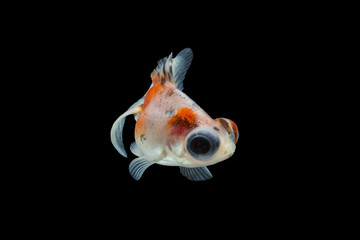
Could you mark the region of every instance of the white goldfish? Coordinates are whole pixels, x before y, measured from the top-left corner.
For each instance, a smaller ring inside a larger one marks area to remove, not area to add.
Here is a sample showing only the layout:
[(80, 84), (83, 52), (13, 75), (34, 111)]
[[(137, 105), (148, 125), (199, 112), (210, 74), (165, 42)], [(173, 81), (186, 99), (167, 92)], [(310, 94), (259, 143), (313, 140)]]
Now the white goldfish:
[(129, 168), (130, 173), (134, 179), (139, 180), (148, 167), (154, 164), (180, 167), (180, 171), (188, 180), (201, 181), (209, 179), (213, 177), (206, 166), (212, 165), (227, 159), (233, 155), (239, 135), (237, 126), (233, 121), (223, 118), (213, 119), (182, 91), (185, 75), (191, 63), (193, 56), (191, 49), (185, 48), (174, 59), (172, 55), (159, 61), (157, 66), (151, 75), (152, 84), (146, 94), (117, 119), (111, 128), (111, 140), (113, 145), (122, 156), (127, 157), (122, 140), (122, 133), (126, 116), (134, 114), (137, 121), (135, 128), (135, 142), (131, 144), (130, 149), (134, 155), (139, 156), (131, 162)]

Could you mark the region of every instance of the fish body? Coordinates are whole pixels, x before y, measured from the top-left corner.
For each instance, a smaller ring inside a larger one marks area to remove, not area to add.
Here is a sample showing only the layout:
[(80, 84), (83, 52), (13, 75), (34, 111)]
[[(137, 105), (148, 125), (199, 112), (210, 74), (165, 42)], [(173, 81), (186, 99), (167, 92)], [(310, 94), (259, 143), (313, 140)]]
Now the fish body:
[(184, 49), (174, 59), (170, 53), (170, 56), (159, 61), (156, 69), (151, 73), (152, 84), (146, 94), (115, 121), (111, 131), (111, 141), (121, 155), (127, 157), (122, 141), (122, 131), (126, 115), (134, 114), (137, 121), (135, 128), (135, 141), (130, 147), (131, 151), (139, 157), (130, 163), (129, 170), (134, 179), (139, 180), (146, 169), (153, 164), (157, 164), (169, 166), (179, 166), (182, 174), (190, 180), (200, 181), (212, 178), (210, 171), (205, 167), (229, 158), (234, 153), (239, 134), (236, 124), (231, 120), (223, 118), (213, 119), (190, 98), (182, 91), (184, 78), (187, 70), (191, 63), (193, 55), (191, 49)]

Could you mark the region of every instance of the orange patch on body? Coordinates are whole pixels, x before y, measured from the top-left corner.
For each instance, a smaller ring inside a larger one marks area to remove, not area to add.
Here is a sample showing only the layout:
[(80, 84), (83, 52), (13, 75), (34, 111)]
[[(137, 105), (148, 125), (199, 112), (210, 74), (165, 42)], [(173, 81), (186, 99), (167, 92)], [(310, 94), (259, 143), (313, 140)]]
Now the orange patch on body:
[(144, 102), (144, 108), (149, 103), (160, 89), (162, 87), (161, 84), (157, 84), (155, 85), (151, 88), (148, 91), (145, 97)]
[(169, 119), (168, 123), (168, 127), (172, 128), (172, 133), (177, 135), (181, 135), (182, 134), (187, 130), (192, 128), (196, 126), (196, 117), (194, 112), (191, 108), (183, 107), (185, 108), (180, 108), (174, 116)]
[(144, 107), (145, 107), (153, 100), (155, 96), (157, 96), (159, 97), (155, 100), (157, 101), (161, 101), (165, 99), (166, 98), (170, 97), (174, 94), (175, 88), (175, 84), (170, 82), (166, 82), (168, 83), (162, 85), (161, 83), (154, 84), (153, 87), (150, 88), (147, 93), (144, 100)]

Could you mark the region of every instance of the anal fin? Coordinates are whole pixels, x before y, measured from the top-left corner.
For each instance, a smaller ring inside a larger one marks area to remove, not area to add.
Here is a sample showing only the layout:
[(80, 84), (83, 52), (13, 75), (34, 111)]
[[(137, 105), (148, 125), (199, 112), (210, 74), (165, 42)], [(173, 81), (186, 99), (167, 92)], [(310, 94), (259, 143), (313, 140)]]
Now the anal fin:
[(212, 178), (213, 177), (211, 173), (208, 169), (207, 167), (188, 168), (184, 167), (180, 167), (180, 171), (182, 175), (186, 177), (188, 179), (194, 181), (204, 181)]

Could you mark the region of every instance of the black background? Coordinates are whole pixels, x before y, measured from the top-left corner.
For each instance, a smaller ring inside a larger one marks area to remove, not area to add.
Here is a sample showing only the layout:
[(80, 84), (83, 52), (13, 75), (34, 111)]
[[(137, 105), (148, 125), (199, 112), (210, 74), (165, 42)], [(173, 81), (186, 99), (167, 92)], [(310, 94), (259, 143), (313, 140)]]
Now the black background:
[[(145, 32), (139, 31), (133, 35), (131, 31), (113, 30), (114, 24), (107, 26), (101, 25), (72, 27), (63, 34), (50, 37), (49, 51), (45, 56), (50, 55), (54, 62), (48, 63), (47, 73), (51, 74), (53, 91), (46, 92), (54, 101), (57, 116), (60, 121), (59, 134), (67, 134), (66, 149), (74, 152), (65, 161), (71, 172), (74, 167), (87, 188), (95, 187), (100, 190), (141, 188), (140, 191), (163, 186), (166, 189), (175, 189), (174, 185), (188, 190), (207, 189), (212, 192), (214, 188), (229, 189), (234, 193), (238, 191), (251, 191), (263, 187), (276, 179), (280, 148), (277, 144), (277, 123), (286, 121), (277, 114), (289, 106), (282, 101), (290, 89), (285, 90), (286, 86), (285, 78), (290, 72), (287, 54), (294, 52), (289, 45), (282, 45), (283, 41), (274, 30), (265, 30), (259, 33), (242, 23), (228, 30), (199, 28), (200, 33), (192, 32), (175, 33), (156, 31)], [(147, 91), (151, 83), (150, 74), (156, 66), (159, 59), (168, 56), (172, 51), (175, 55), (185, 47), (191, 48), (195, 56), (184, 82), (184, 92), (203, 108), (212, 118), (225, 117), (231, 119), (238, 125), (240, 137), (235, 154), (229, 159), (221, 163), (208, 167), (215, 177), (211, 181), (196, 183), (190, 182), (181, 176), (177, 168), (153, 166), (147, 170), (139, 182), (134, 181), (128, 173), (128, 165), (134, 157), (128, 149), (134, 139), (133, 135), (135, 122), (132, 117), (128, 117), (124, 130), (124, 143), (130, 158), (126, 159), (117, 153), (110, 141), (110, 130), (114, 121)]]
[[(218, 199), (235, 211), (243, 204), (262, 204), (271, 202), (273, 196), (289, 193), (296, 182), (289, 182), (289, 177), (296, 172), (296, 161), (289, 162), (287, 143), (282, 128), (292, 116), (287, 114), (289, 106), (282, 91), (288, 94), (290, 89), (286, 89), (285, 77), (289, 74), (287, 52), (275, 37), (273, 31), (256, 34), (240, 26), (229, 31), (210, 30), (200, 34), (184, 33), (180, 36), (153, 32), (133, 36), (129, 33), (116, 33), (105, 27), (86, 32), (77, 39), (69, 41), (64, 47), (66, 61), (62, 63), (59, 83), (64, 90), (59, 97), (59, 107), (66, 106), (63, 110), (66, 130), (69, 140), (66, 144), (70, 155), (58, 161), (66, 171), (62, 178), (75, 193), (104, 201), (123, 201), (128, 198), (138, 201), (153, 201), (172, 206), (180, 203), (189, 206), (200, 206), (202, 201), (209, 203)], [(235, 154), (224, 162), (208, 167), (215, 178), (205, 182), (191, 182), (181, 175), (178, 168), (155, 165), (147, 169), (140, 181), (133, 180), (128, 171), (129, 162), (136, 157), (129, 152), (129, 146), (134, 140), (134, 117), (128, 117), (124, 130), (124, 144), (129, 156), (127, 159), (118, 154), (110, 142), (110, 130), (114, 121), (147, 91), (151, 83), (150, 74), (155, 67), (159, 59), (172, 53), (176, 54), (186, 47), (193, 49), (194, 59), (184, 81), (184, 92), (189, 96), (214, 118), (225, 117), (233, 120), (239, 128), (240, 136)]]
[[(310, 67), (306, 60), (312, 37), (300, 34), (302, 28), (296, 20), (284, 21), (290, 17), (284, 16), (278, 19), (275, 15), (243, 11), (226, 17), (224, 21), (199, 19), (195, 21), (161, 25), (162, 20), (148, 23), (144, 19), (139, 22), (111, 13), (85, 12), (81, 14), (60, 15), (51, 21), (44, 21), (50, 17), (40, 18), (38, 22), (23, 23), (25, 30), (22, 37), (28, 39), (23, 47), (25, 57), (21, 60), (32, 63), (26, 73), (34, 79), (28, 85), (38, 90), (35, 105), (40, 107), (40, 119), (34, 122), (34, 136), (39, 128), (45, 132), (36, 143), (43, 158), (26, 164), (37, 170), (32, 175), (38, 183), (30, 186), (30, 190), (38, 189), (45, 197), (40, 201), (72, 216), (77, 214), (92, 219), (96, 215), (129, 222), (148, 221), (158, 214), (165, 217), (181, 216), (190, 219), (206, 220), (218, 213), (224, 218), (215, 220), (225, 222), (237, 217), (242, 222), (253, 222), (259, 216), (269, 220), (281, 210), (286, 220), (288, 207), (292, 211), (301, 211), (309, 200), (300, 193), (305, 189), (310, 173), (302, 170), (311, 166), (295, 148), (303, 147), (293, 140), (296, 131), (302, 132), (302, 115), (297, 112), (304, 97), (295, 97), (309, 75), (306, 71)], [(113, 122), (147, 91), (151, 83), (150, 74), (157, 65), (157, 61), (171, 53), (176, 54), (186, 47), (193, 49), (194, 57), (184, 81), (184, 92), (208, 113), (212, 118), (224, 117), (233, 120), (238, 126), (240, 137), (234, 155), (227, 160), (209, 167), (214, 177), (210, 180), (202, 182), (191, 182), (181, 175), (178, 168), (155, 165), (146, 170), (140, 181), (134, 181), (128, 171), (128, 166), (135, 157), (129, 150), (129, 146), (134, 140), (135, 121), (131, 115), (125, 122), (123, 137), (128, 158), (122, 157), (111, 144), (110, 132)]]

